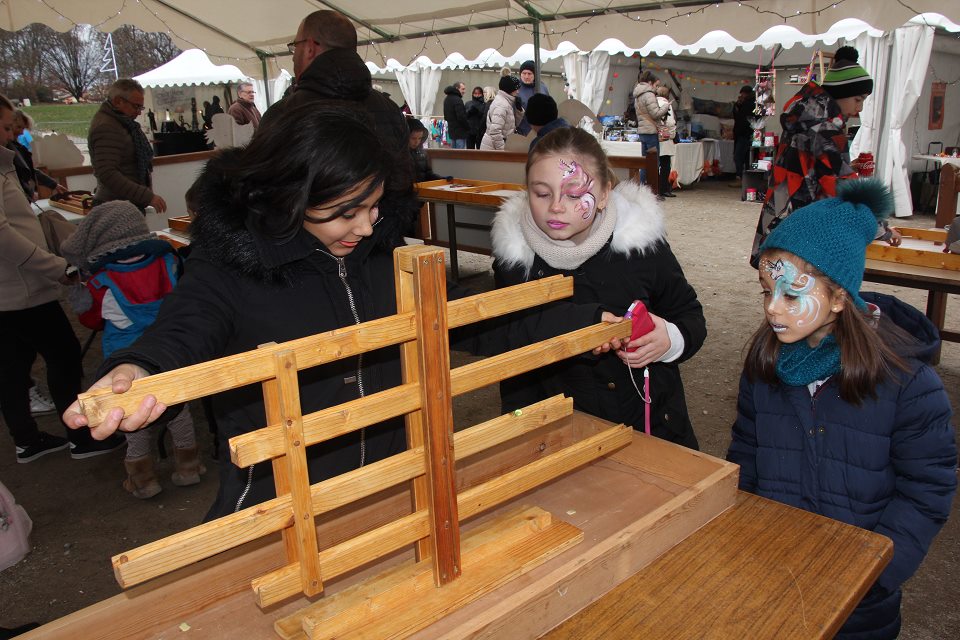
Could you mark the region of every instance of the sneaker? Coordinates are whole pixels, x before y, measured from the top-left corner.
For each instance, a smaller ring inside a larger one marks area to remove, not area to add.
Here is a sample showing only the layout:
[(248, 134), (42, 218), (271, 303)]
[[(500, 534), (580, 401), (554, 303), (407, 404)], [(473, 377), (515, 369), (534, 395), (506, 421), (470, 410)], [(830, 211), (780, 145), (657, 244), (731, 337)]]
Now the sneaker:
[(51, 435), (41, 431), (38, 439), (34, 444), (27, 446), (16, 446), (17, 463), (29, 463), (46, 454), (66, 449), (71, 444), (64, 438)]
[(103, 440), (93, 440), (89, 442), (81, 444), (70, 443), (70, 455), (72, 459), (83, 459), (105, 454), (117, 449), (126, 444), (126, 439), (121, 434), (115, 434)]
[(49, 414), (55, 412), (56, 408), (51, 398), (41, 391), (38, 386), (32, 386), (29, 391), (30, 406), (31, 414), (35, 416)]

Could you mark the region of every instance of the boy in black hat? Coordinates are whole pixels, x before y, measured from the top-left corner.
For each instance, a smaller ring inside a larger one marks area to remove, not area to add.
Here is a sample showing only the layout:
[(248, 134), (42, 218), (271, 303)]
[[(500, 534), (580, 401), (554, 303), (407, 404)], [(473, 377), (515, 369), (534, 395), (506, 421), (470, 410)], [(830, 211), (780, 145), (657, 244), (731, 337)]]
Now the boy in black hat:
[(570, 126), (568, 122), (559, 116), (556, 102), (549, 95), (535, 94), (530, 98), (525, 111), (527, 120), (536, 133), (536, 137), (529, 143), (531, 151), (540, 139), (555, 129)]

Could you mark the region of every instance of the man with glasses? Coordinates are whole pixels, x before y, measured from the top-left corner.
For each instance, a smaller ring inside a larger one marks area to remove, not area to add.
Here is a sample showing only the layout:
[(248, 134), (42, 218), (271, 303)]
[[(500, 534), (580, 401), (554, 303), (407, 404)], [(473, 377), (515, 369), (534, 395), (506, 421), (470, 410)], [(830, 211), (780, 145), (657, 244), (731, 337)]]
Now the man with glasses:
[(293, 64), (296, 83), (282, 100), (271, 106), (263, 116), (261, 130), (290, 109), (300, 104), (350, 101), (369, 116), (369, 120), (392, 159), (391, 170), (386, 179), (385, 193), (380, 203), (381, 225), (387, 225), (394, 242), (402, 244), (403, 235), (411, 235), (419, 208), (413, 189), (413, 168), (407, 148), (409, 134), (405, 120), (397, 105), (383, 93), (373, 89), (371, 75), (363, 60), (357, 53), (357, 32), (352, 22), (340, 13), (330, 10), (318, 10), (307, 16), (300, 24), (295, 37), (287, 46), (293, 56)]
[(254, 103), (255, 91), (252, 83), (245, 82), (238, 85), (237, 92), (238, 98), (228, 109), (227, 113), (232, 116), (238, 125), (244, 125), (251, 122), (255, 131), (258, 127), (261, 119), (261, 114)]
[(119, 79), (110, 86), (107, 99), (101, 106), (92, 120), (88, 135), (88, 146), (97, 186), (94, 196), (95, 204), (116, 200), (128, 200), (142, 210), (152, 205), (158, 213), (165, 213), (167, 206), (163, 198), (152, 191), (152, 166), (153, 150), (137, 119), (144, 109), (144, 89), (137, 81), (130, 79)]

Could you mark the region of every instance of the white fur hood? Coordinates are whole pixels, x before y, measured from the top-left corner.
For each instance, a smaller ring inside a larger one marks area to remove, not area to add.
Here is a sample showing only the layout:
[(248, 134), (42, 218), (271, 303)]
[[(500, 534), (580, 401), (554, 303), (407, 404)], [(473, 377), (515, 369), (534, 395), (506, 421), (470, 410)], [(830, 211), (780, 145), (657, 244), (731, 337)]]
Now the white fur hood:
[[(612, 191), (608, 203), (608, 208), (616, 212), (617, 218), (610, 247), (613, 252), (627, 254), (635, 251), (642, 255), (666, 237), (662, 208), (649, 188), (629, 181), (620, 184)], [(535, 258), (534, 252), (524, 239), (520, 224), (521, 215), (529, 215), (528, 192), (524, 190), (508, 198), (496, 215), (492, 227), (491, 236), (494, 256), (509, 268), (520, 267), (529, 270)]]

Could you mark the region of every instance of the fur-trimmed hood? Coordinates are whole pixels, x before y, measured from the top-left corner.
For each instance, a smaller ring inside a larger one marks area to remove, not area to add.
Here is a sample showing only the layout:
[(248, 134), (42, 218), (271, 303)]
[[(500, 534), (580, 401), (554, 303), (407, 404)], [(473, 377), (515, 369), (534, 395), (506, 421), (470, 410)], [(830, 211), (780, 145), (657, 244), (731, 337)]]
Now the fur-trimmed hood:
[[(662, 209), (651, 190), (647, 187), (629, 181), (620, 184), (611, 193), (607, 207), (617, 214), (616, 226), (608, 245), (612, 252), (628, 255), (633, 252), (643, 255), (654, 248), (659, 242), (667, 240)], [(535, 253), (525, 240), (521, 228), (521, 216), (530, 214), (528, 192), (524, 190), (508, 198), (495, 216), (491, 233), (494, 257), (508, 268), (521, 267), (528, 273), (535, 259)]]

